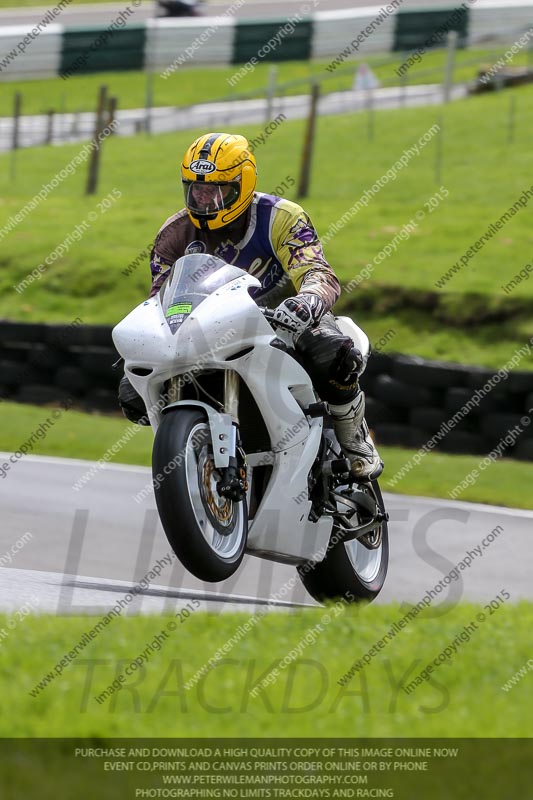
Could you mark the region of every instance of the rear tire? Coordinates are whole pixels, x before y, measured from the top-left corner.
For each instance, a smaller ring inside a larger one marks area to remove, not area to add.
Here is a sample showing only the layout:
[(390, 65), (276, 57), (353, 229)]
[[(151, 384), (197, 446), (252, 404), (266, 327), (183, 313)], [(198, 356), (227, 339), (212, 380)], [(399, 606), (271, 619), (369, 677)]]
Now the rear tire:
[(212, 457), (213, 450), (209, 426), (204, 411), (188, 408), (178, 408), (164, 415), (155, 437), (152, 462), (156, 503), (165, 534), (175, 554), (187, 569), (199, 579), (211, 582), (223, 581), (231, 576), (238, 568), (243, 558), (247, 539), (248, 523), (246, 500), (235, 502), (220, 496), (216, 490), (216, 483), (219, 476)]
[[(388, 528), (387, 522), (383, 521), (380, 525), (380, 546), (375, 549), (368, 549), (361, 541), (353, 540), (345, 543), (341, 540), (336, 541), (338, 529), (334, 527), (326, 556), (321, 562), (309, 563), (297, 569), (306, 589), (313, 598), (319, 602), (338, 600), (342, 599), (348, 603), (354, 603), (374, 600), (382, 589), (387, 573), (389, 555)], [(382, 495), (377, 481), (372, 481), (370, 489), (381, 509), (384, 509)]]

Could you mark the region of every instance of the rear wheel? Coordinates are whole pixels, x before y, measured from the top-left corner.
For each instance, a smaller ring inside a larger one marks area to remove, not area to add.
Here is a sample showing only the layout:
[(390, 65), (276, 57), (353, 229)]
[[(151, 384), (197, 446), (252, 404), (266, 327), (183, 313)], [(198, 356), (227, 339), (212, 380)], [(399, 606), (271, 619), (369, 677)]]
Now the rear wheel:
[[(389, 550), (387, 521), (383, 520), (361, 540), (344, 541), (339, 526), (334, 526), (327, 554), (321, 562), (310, 562), (298, 569), (302, 581), (309, 594), (319, 602), (342, 599), (351, 603), (370, 601), (376, 598), (384, 584), (388, 566)], [(366, 492), (377, 504), (380, 510), (384, 510), (382, 495), (377, 481), (373, 481), (370, 485), (361, 485), (359, 488)], [(358, 517), (351, 522), (361, 524), (369, 520), (362, 508), (354, 514)]]
[(187, 569), (199, 579), (214, 582), (225, 580), (236, 571), (244, 555), (248, 530), (246, 500), (235, 502), (218, 494), (216, 485), (221, 476), (214, 463), (210, 429), (204, 412), (188, 408), (174, 410), (164, 415), (155, 438), (152, 461), (155, 497), (160, 518), (167, 538), (174, 552)]

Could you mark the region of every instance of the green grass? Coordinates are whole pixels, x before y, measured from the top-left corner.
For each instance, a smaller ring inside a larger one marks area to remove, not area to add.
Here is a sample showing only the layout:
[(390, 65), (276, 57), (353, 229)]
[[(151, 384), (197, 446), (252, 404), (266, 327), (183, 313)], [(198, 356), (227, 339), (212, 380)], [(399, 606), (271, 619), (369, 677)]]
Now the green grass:
[[(533, 281), (524, 280), (509, 296), (500, 288), (531, 260), (532, 235), (529, 207), (518, 213), (442, 291), (434, 286), (438, 279), (531, 184), (533, 156), (529, 135), (533, 87), (509, 93), (473, 98), (441, 108), (405, 109), (375, 114), (375, 138), (368, 140), (365, 114), (323, 118), (318, 121), (311, 194), (303, 203), (323, 235), (395, 161), (439, 119), (444, 131), (442, 175), (435, 181), (436, 139), (325, 245), (326, 255), (346, 286), (428, 201), (443, 183), (450, 196), (420, 222), (417, 230), (352, 293), (343, 292), (338, 308), (352, 312), (374, 340), (389, 326), (398, 332), (389, 349), (499, 367), (533, 334), (532, 314)], [(199, 130), (158, 136), (108, 139), (103, 145), (102, 176), (98, 198), (83, 197), (86, 166), (64, 181), (28, 217), (3, 239), (0, 257), (0, 316), (17, 319), (70, 320), (79, 315), (85, 322), (114, 323), (124, 316), (149, 290), (149, 267), (142, 265), (127, 279), (120, 273), (153, 238), (162, 221), (183, 204), (178, 171), (181, 154)], [(38, 148), (18, 152), (16, 180), (7, 180), (9, 156), (1, 156), (0, 202), (1, 220), (7, 220), (80, 151), (80, 144), (57, 148)], [(290, 176), (297, 180), (304, 122), (284, 122), (257, 151), (260, 191), (275, 191)], [(20, 296), (12, 289), (45, 259), (114, 187), (122, 191), (122, 198), (94, 221), (83, 237)], [(507, 143), (510, 97), (516, 100), (515, 143)], [(263, 131), (260, 126), (241, 126), (244, 133), (253, 138)], [(520, 368), (531, 368), (530, 359), (524, 359)], [(337, 162), (343, 152), (351, 156)], [(295, 199), (293, 187), (286, 194)]]
[[(393, 485), (388, 483), (404, 465), (409, 462), (414, 452), (401, 448), (379, 446), (379, 450), (384, 460), (386, 467), (380, 482), (383, 491), (419, 496), (438, 497), (449, 499), (448, 494), (479, 465), (485, 456), (463, 456), (440, 453), (432, 453), (426, 456), (418, 466), (413, 467), (412, 471)], [(478, 470), (479, 476), (474, 484), (455, 498), (459, 500), (528, 509), (533, 508), (533, 499), (524, 497), (523, 491), (524, 481), (531, 470), (531, 464), (510, 459), (502, 459), (493, 463), (484, 471)]]
[[(472, 364), (498, 369), (508, 362), (514, 352), (529, 340), (533, 332), (530, 313), (504, 321), (461, 326), (457, 321), (454, 328), (453, 318), (439, 319), (439, 316), (409, 307), (409, 302), (405, 300), (403, 310), (382, 312), (379, 304), (375, 307), (365, 308), (365, 298), (361, 297), (361, 304), (347, 304), (342, 295), (339, 304), (340, 311), (346, 311), (366, 332), (372, 343), (377, 343), (390, 331), (385, 352), (415, 354), (423, 358)], [(533, 360), (526, 356), (516, 369), (529, 370), (533, 368)], [(391, 300), (394, 291), (385, 286), (382, 292)], [(462, 301), (468, 310), (469, 299), (465, 297)]]
[[(512, 604), (512, 600), (479, 625), (470, 642), (464, 642), (450, 662), (435, 670), (430, 680), (408, 695), (400, 687), (409, 682), (459, 634), (483, 608), (473, 604), (460, 604), (435, 617), (432, 611), (418, 616), (343, 688), (336, 682), (406, 611), (397, 605), (311, 611), (265, 615), (227, 654), (228, 660), (189, 691), (182, 687), (250, 616), (246, 615), (193, 613), (163, 644), (137, 676), (127, 679), (125, 687), (100, 705), (95, 699), (168, 623), (169, 616), (117, 618), (88, 645), (77, 662), (71, 664), (35, 698), (28, 694), (98, 619), (32, 616), (19, 623), (20, 629), (4, 640), (0, 688), (9, 698), (10, 713), (1, 716), (0, 734), (13, 737), (50, 736), (211, 736), (391, 736), (532, 737), (533, 721), (524, 711), (532, 699), (532, 678), (527, 676), (507, 694), (500, 687), (531, 657), (529, 646), (533, 607), (530, 603)], [(319, 623), (323, 628), (302, 651), (298, 663), (281, 670), (277, 681), (256, 698), (248, 694), (258, 677), (272, 669)], [(6, 629), (7, 620), (0, 617), (0, 628)]]
[[(380, 482), (383, 490), (417, 496), (444, 497), (479, 464), (483, 456), (455, 456), (439, 453), (431, 453), (424, 458), (420, 466), (414, 468), (392, 487), (387, 483), (415, 453), (410, 449), (379, 446), (387, 468)], [(91, 415), (72, 410), (62, 415), (44, 438), (35, 443), (33, 454), (86, 459), (96, 461), (123, 435), (130, 424), (120, 418)], [(501, 459), (483, 471), (474, 486), (469, 487), (459, 496), (461, 500), (529, 509), (533, 507), (531, 497), (522, 489), (529, 481), (531, 469), (529, 464), (510, 459)], [(17, 450), (50, 414), (50, 409), (4, 402), (2, 411), (10, 426), (4, 426), (0, 435), (0, 451), (11, 452)], [(135, 434), (116, 455), (114, 461), (118, 463), (151, 465), (152, 429), (135, 427)]]
[[(71, 76), (66, 80), (59, 78), (7, 82), (0, 98), (0, 115), (11, 117), (14, 91), (23, 93), (23, 114), (45, 113), (50, 109), (72, 112), (94, 110), (99, 85), (106, 84), (110, 93), (118, 98), (119, 108), (142, 108), (146, 103), (147, 75), (142, 71), (124, 71)], [(166, 78), (160, 77), (163, 69), (155, 71), (152, 82), (153, 106), (183, 106), (241, 96), (264, 96), (272, 66), (270, 62), (260, 62), (253, 71), (248, 73), (233, 86), (228, 82), (239, 69), (239, 65), (212, 67), (183, 67)], [(326, 70), (332, 59), (305, 62), (299, 61), (281, 62), (277, 64), (277, 83), (283, 87), (283, 95), (307, 93), (310, 79), (320, 80), (322, 94), (352, 88), (355, 70), (362, 60), (348, 60), (333, 72)], [(481, 65), (493, 65), (507, 48), (490, 49), (459, 50), (456, 57), (455, 82), (473, 81)], [(445, 50), (434, 50), (425, 54), (422, 60), (408, 71), (406, 80), (411, 84), (430, 83), (442, 83), (446, 60)], [(363, 60), (373, 68), (382, 85), (399, 85), (399, 79), (395, 71), (405, 58), (402, 53), (383, 56), (374, 55)], [(512, 64), (518, 66), (528, 63), (525, 51), (518, 54)]]
[[(46, 437), (35, 442), (33, 454), (86, 459), (97, 461), (109, 447), (122, 437), (132, 424), (124, 419), (119, 411), (115, 417), (83, 413), (79, 411), (71, 410), (62, 415), (48, 431)], [(25, 404), (3, 403), (4, 413), (11, 415), (9, 429), (4, 428), (0, 437), (0, 450), (13, 453), (50, 414), (50, 408), (41, 408)], [(135, 435), (131, 437), (115, 459), (117, 462), (147, 466), (151, 465), (151, 447), (154, 439), (151, 428), (135, 426)]]

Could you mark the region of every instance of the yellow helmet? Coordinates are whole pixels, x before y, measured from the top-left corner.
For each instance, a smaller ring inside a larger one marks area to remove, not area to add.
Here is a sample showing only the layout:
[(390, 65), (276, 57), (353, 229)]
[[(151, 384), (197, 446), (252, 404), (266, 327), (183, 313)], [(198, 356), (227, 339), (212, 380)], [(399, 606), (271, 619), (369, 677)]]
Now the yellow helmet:
[(236, 220), (252, 203), (257, 180), (256, 162), (245, 137), (226, 133), (208, 133), (195, 140), (185, 153), (181, 167), (182, 182), (184, 189), (186, 207), (190, 218), (196, 227), (205, 230), (211, 230), (225, 226)]

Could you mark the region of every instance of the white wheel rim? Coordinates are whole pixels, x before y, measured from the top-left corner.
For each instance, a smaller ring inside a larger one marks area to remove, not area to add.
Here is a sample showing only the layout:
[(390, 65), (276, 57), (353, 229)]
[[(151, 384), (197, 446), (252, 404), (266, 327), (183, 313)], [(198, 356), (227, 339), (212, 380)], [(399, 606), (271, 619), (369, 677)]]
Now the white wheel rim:
[(376, 549), (369, 549), (357, 540), (353, 540), (345, 544), (346, 551), (354, 570), (358, 577), (363, 581), (368, 584), (372, 583), (376, 578), (379, 572), (382, 563), (383, 543)]
[[(193, 511), (198, 527), (211, 550), (220, 558), (227, 560), (234, 558), (241, 547), (244, 529), (244, 506), (242, 502), (236, 503), (225, 498), (221, 498), (216, 491), (217, 474), (212, 459), (207, 451), (211, 440), (209, 426), (205, 423), (199, 423), (191, 429), (186, 443), (185, 468), (187, 487)], [(224, 535), (218, 532), (211, 518), (216, 516), (220, 528), (226, 527), (232, 531)], [(207, 432), (208, 436), (204, 443), (199, 444), (196, 440), (200, 432)]]
[[(371, 550), (356, 538), (343, 544), (353, 569), (359, 579), (367, 584), (371, 584), (378, 576), (382, 564), (383, 552), (383, 537), (379, 547)], [(382, 535), (384, 530), (381, 530)]]

